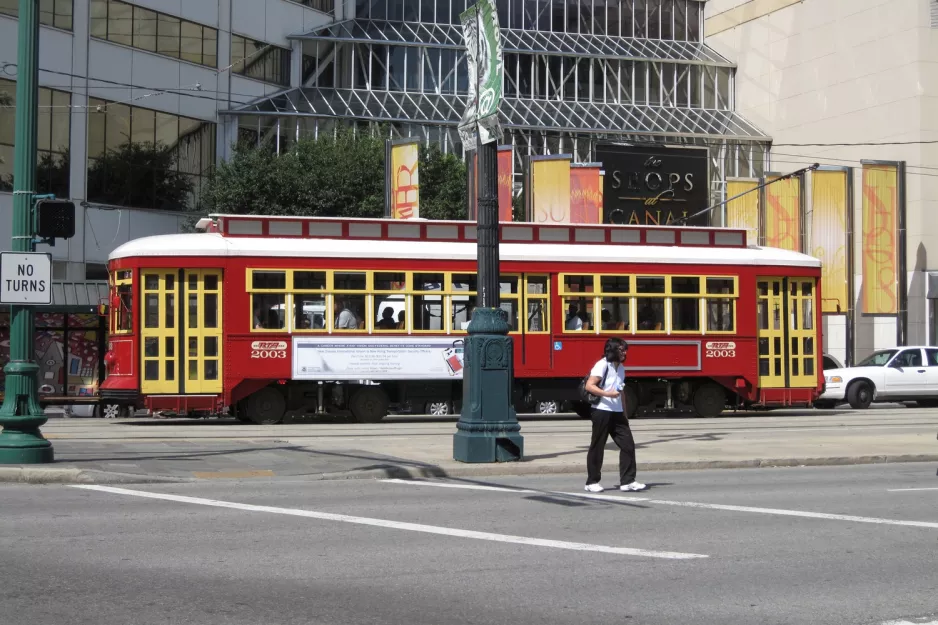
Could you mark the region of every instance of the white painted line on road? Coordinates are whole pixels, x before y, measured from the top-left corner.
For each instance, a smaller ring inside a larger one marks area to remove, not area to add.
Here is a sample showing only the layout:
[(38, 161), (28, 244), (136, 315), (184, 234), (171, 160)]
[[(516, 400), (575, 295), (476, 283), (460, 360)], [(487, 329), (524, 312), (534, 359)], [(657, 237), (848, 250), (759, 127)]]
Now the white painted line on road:
[(821, 513), (793, 510), (762, 508), (742, 506), (661, 500), (650, 499), (647, 503), (696, 508), (777, 515), (854, 522), (938, 529), (938, 523), (915, 521), (907, 521), (847, 515)]
[(112, 487), (92, 485), (71, 485), (75, 488), (100, 492), (214, 507), (301, 517), (354, 524), (489, 541), (568, 550), (680, 560), (706, 558), (704, 554), (685, 553), (625, 548), (491, 533), (371, 518), (287, 508), (246, 504), (201, 498), (141, 491)]
[[(900, 492), (921, 491), (925, 491), (938, 490), (938, 488), (908, 488), (904, 489), (887, 489), (887, 492)], [(930, 624), (924, 624), (927, 625), (932, 625)]]
[(384, 479), (380, 481), (384, 482), (417, 486), (427, 486), (443, 488), (478, 490), (501, 492), (518, 493), (537, 493), (542, 491), (489, 486), (432, 482), (415, 480), (392, 478), (394, 479)]

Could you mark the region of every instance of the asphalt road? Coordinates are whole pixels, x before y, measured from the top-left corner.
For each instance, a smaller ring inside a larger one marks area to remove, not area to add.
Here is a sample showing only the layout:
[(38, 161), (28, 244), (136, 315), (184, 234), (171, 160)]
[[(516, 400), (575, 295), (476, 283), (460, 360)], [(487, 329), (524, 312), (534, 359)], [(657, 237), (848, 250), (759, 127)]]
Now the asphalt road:
[(639, 475), (653, 487), (645, 493), (627, 495), (609, 490), (599, 498), (587, 498), (580, 477), (562, 476), (432, 482), (259, 480), (126, 487), (0, 486), (0, 621), (3, 625), (302, 624), (580, 624), (771, 623), (876, 624), (892, 621), (938, 622), (938, 478), (933, 465), (907, 465), (672, 472)]

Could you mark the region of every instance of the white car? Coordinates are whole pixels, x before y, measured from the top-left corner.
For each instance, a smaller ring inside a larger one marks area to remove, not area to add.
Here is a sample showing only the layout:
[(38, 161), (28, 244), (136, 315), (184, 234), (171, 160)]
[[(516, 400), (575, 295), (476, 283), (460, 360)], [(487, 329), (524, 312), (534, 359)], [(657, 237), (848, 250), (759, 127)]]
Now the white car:
[(855, 366), (828, 370), (824, 370), (825, 390), (816, 403), (817, 407), (830, 407), (846, 401), (854, 409), (866, 409), (874, 402), (890, 402), (915, 401), (922, 406), (933, 407), (938, 406), (938, 347), (904, 347), (877, 351)]

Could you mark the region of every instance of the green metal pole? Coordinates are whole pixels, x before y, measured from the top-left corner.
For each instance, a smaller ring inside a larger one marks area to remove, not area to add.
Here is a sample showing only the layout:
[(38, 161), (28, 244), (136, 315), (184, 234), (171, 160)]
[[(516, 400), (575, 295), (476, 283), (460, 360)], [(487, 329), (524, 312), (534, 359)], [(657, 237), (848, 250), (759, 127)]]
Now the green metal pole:
[[(43, 437), (39, 429), (46, 421), (37, 394), (38, 366), (34, 361), (34, 322), (32, 306), (15, 304), (11, 309), (10, 360), (4, 369), (6, 376), (5, 396), (0, 412), (0, 464), (32, 464), (53, 462), (54, 455), (51, 443)], [(38, 90), (39, 0), (19, 0), (18, 59), (15, 124), (14, 193), (12, 240), (12, 252), (34, 252), (32, 219), (35, 190), (37, 150)]]

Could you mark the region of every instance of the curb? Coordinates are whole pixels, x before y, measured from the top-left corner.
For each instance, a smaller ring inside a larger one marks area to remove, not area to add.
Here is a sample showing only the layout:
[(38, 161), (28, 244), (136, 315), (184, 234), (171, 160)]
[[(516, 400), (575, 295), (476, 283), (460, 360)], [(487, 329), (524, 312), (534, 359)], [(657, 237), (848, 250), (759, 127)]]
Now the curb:
[[(321, 481), (380, 479), (410, 479), (548, 475), (580, 474), (586, 469), (582, 464), (536, 465), (523, 462), (517, 463), (469, 464), (445, 468), (438, 466), (411, 466), (389, 465), (385, 467), (329, 473), (284, 475), (276, 477)], [(938, 462), (938, 454), (910, 454), (893, 456), (878, 455), (873, 456), (800, 458), (761, 459), (720, 461), (716, 460), (639, 463), (641, 472), (722, 469), (808, 467), (929, 462)], [(118, 484), (185, 483), (206, 481), (201, 479), (120, 473), (64, 467), (0, 466), (0, 483), (43, 484)]]
[(183, 479), (162, 476), (138, 475), (72, 468), (21, 466), (0, 467), (0, 483), (41, 484), (133, 484), (156, 483), (173, 483), (191, 481)]

